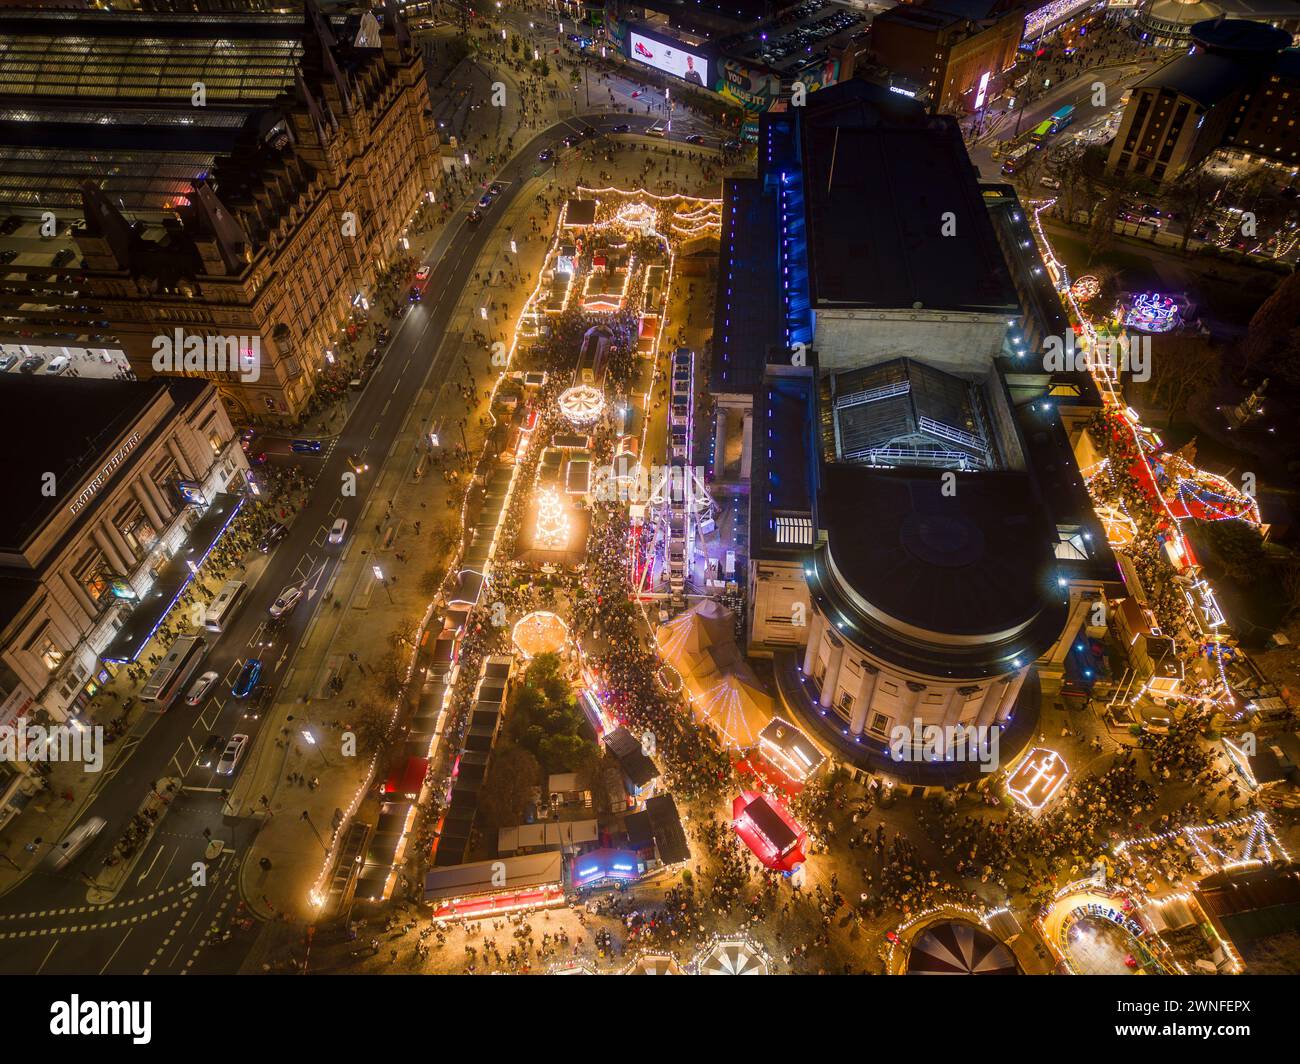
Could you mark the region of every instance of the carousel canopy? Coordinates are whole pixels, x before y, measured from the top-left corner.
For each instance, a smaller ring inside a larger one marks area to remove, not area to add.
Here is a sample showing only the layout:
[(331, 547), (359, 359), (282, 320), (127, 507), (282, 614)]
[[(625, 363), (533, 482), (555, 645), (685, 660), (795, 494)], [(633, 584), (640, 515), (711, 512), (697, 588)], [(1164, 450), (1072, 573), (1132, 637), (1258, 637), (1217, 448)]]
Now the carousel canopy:
[(663, 656), (681, 675), (692, 697), (695, 711), (715, 727), (729, 744), (738, 748), (752, 747), (775, 713), (774, 703), (744, 659), (736, 642), (733, 612), (711, 600), (705, 600), (679, 617), (658, 628), (657, 639)]
[(704, 952), (699, 960), (698, 969), (700, 975), (769, 975), (766, 959), (750, 944), (742, 940), (721, 941)]
[(1017, 975), (1019, 971), (1011, 951), (990, 933), (977, 925), (965, 921), (947, 920), (926, 928), (913, 942), (907, 964), (907, 975)]
[(675, 959), (670, 955), (642, 955), (635, 960), (624, 973), (628, 975), (682, 975), (682, 971)]

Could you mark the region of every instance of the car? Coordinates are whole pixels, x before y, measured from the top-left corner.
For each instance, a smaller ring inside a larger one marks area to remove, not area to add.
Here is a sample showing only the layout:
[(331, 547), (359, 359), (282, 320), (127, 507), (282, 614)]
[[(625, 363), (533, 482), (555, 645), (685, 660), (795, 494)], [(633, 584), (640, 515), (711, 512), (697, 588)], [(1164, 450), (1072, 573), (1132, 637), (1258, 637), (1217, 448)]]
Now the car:
[(278, 522), (273, 522), (258, 544), (262, 553), (269, 553), (274, 546), (287, 535), (288, 530), (286, 526)]
[(58, 375), (64, 372), (71, 364), (71, 360), (68, 356), (60, 355), (51, 360), (45, 367), (44, 372), (51, 375)]
[(686, 137), (685, 142), (692, 145), (701, 145), (705, 142), (703, 136), (698, 134), (693, 134)]
[(639, 98), (642, 94), (642, 90), (635, 90), (630, 94), (630, 98), (635, 99)]
[(579, 132), (579, 136), (584, 139), (589, 139), (597, 136), (598, 132), (595, 128), (589, 125), (584, 125)]
[(273, 696), (271, 688), (268, 684), (259, 684), (254, 690), (247, 702), (242, 715), (244, 719), (255, 720), (261, 719), (269, 709)]
[(1061, 187), (1061, 180), (1050, 176), (1045, 176), (1040, 179), (1039, 184), (1043, 187), (1054, 190), (1059, 190)]
[(661, 137), (665, 137), (665, 130), (663, 126), (655, 125), (648, 128), (644, 131), (646, 135)]
[(261, 630), (261, 637), (258, 642), (258, 647), (272, 647), (278, 634), (282, 629), (285, 622), (280, 618), (269, 617), (263, 624)]
[(611, 127), (611, 132), (617, 134), (625, 134), (631, 132), (631, 126), (627, 123), (620, 123)]
[(43, 357), (38, 355), (30, 355), (21, 362), (20, 369), (21, 373), (30, 374), (35, 372), (45, 361)]
[(476, 224), (482, 220), (482, 213), (476, 209), (472, 209), (467, 216), (467, 221), (472, 224)]
[(19, 360), (19, 356), (11, 353), (0, 356), (0, 371), (7, 371), (13, 367)]
[(62, 268), (72, 261), (75, 256), (75, 253), (72, 248), (64, 247), (57, 252), (52, 261), (52, 265), (57, 268)]
[(382, 346), (388, 344), (390, 337), (390, 333), (387, 327), (381, 326), (377, 329), (375, 340), (377, 346)]
[(0, 235), (7, 236), (12, 234), (18, 230), (23, 224), (23, 218), (19, 215), (14, 214), (7, 217), (3, 224), (0, 224)]
[(573, 148), (580, 142), (580, 138), (575, 133), (564, 137), (561, 143), (567, 148)]
[(216, 769), (217, 774), (227, 776), (232, 775), (236, 766), (241, 758), (249, 740), (249, 736), (245, 734), (236, 734), (231, 737), (224, 750), (217, 764)]
[(256, 684), (262, 670), (262, 661), (257, 658), (249, 658), (245, 663), (232, 686), (232, 695), (237, 698), (243, 699), (249, 696)]
[(553, 149), (547, 148), (539, 151), (538, 158), (539, 162), (548, 162), (554, 157), (554, 153)]
[(301, 439), (291, 441), (291, 449), (294, 454), (319, 454), (322, 449), (322, 443), (318, 440), (305, 440)]
[(219, 734), (211, 734), (200, 748), (196, 757), (196, 766), (203, 768), (213, 768), (225, 747), (227, 739)]
[(359, 474), (366, 472), (369, 468), (368, 464), (359, 456), (351, 453), (348, 457), (348, 464), (354, 473)]
[(488, 191), (491, 195), (496, 196), (500, 195), (504, 190), (504, 186), (499, 182), (493, 182), (489, 187)]
[(328, 536), (328, 542), (331, 544), (341, 544), (345, 538), (348, 526), (347, 519), (339, 518), (333, 524)]
[(481, 209), (488, 209), (491, 205), (494, 199), (493, 195), (489, 192), (483, 195), (478, 202), (478, 207)]
[(197, 678), (190, 687), (185, 698), (186, 703), (192, 706), (197, 705), (202, 701), (218, 678), (218, 673), (214, 671), (207, 671)]
[(106, 827), (107, 821), (101, 817), (91, 817), (70, 832), (52, 851), (52, 868), (59, 869), (65, 866)]
[(0, 251), (0, 265), (7, 265), (15, 260), (19, 253), (17, 249), (10, 248)]
[(291, 586), (284, 589), (278, 598), (273, 602), (268, 611), (272, 618), (280, 618), (290, 613), (302, 598), (304, 593), (301, 586)]

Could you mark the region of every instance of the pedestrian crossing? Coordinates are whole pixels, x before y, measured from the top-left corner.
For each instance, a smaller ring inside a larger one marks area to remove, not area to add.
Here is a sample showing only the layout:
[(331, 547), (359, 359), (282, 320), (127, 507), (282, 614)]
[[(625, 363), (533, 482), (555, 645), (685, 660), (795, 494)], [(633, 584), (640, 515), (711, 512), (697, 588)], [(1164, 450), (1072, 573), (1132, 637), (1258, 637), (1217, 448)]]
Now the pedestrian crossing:
[[(149, 910), (122, 916), (116, 919), (80, 924), (75, 922), (56, 926), (52, 925), (6, 932), (0, 932), (0, 941), (52, 936), (63, 936), (130, 926), (148, 921), (180, 908), (188, 909), (197, 895), (197, 891), (193, 891), (172, 901)], [(57, 913), (64, 910), (53, 910)]]
[(190, 884), (190, 880), (186, 878), (142, 897), (119, 901), (101, 905), (85, 905), (9, 914), (0, 914), (0, 924), (20, 922), (93, 912), (98, 914), (144, 904), (157, 899), (163, 899), (187, 888)]

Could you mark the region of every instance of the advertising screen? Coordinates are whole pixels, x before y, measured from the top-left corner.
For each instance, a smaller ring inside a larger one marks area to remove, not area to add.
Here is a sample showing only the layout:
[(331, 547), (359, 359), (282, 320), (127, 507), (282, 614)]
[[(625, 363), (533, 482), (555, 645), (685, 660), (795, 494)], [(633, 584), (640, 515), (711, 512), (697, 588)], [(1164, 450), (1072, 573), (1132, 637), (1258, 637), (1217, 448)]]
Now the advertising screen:
[(629, 55), (635, 60), (689, 82), (706, 87), (711, 87), (708, 71), (708, 62), (706, 58), (677, 46), (671, 46), (644, 36), (634, 31), (629, 32)]

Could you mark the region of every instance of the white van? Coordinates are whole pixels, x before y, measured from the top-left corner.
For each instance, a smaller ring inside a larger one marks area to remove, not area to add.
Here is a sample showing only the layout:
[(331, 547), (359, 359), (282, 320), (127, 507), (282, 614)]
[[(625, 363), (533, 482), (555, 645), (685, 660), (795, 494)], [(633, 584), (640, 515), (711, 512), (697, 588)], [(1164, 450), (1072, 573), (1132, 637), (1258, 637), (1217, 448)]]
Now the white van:
[(50, 361), (45, 368), (45, 373), (53, 375), (57, 375), (61, 374), (70, 366), (71, 360), (68, 356), (60, 355)]

